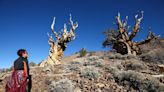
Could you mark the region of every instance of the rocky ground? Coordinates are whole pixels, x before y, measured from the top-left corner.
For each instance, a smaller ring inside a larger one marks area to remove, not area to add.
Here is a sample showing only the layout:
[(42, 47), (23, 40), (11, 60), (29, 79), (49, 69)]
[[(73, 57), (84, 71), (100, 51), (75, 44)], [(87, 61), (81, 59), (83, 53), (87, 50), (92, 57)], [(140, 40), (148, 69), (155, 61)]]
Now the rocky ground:
[[(111, 52), (95, 52), (89, 53), (84, 57), (79, 57), (79, 53), (63, 58), (62, 63), (63, 64), (52, 66), (46, 67), (42, 67), (36, 66), (31, 68), (30, 74), (32, 75), (32, 92), (164, 92), (164, 49), (162, 48), (157, 48), (141, 55), (136, 57), (135, 56), (127, 55), (121, 55), (117, 53)], [(7, 73), (1, 73), (0, 76), (0, 92), (5, 92), (4, 88), (5, 88), (6, 81), (11, 73), (9, 72)]]

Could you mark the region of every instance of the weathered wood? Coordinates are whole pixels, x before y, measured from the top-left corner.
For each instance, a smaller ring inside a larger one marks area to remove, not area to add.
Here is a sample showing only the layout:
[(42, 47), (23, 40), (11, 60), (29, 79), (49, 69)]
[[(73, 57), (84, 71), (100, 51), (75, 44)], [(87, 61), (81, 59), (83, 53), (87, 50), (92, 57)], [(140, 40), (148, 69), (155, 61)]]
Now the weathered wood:
[(64, 28), (62, 34), (58, 34), (58, 33), (54, 31), (55, 19), (56, 19), (55, 16), (51, 25), (51, 30), (55, 37), (56, 37), (56, 41), (55, 42), (52, 36), (48, 34), (49, 38), (48, 42), (50, 47), (49, 53), (48, 57), (39, 65), (42, 67), (50, 65), (53, 65), (60, 64), (60, 62), (64, 54), (64, 52), (67, 47), (67, 43), (68, 43), (73, 40), (75, 39), (75, 30), (77, 29), (78, 25), (77, 21), (75, 24), (72, 20), (72, 16), (70, 14), (70, 20), (69, 18), (70, 25), (71, 26), (70, 29), (69, 33), (67, 30), (67, 26), (68, 25), (64, 24)]
[(143, 13), (145, 12), (141, 11), (141, 16), (142, 17), (138, 18), (138, 13), (135, 17), (135, 22), (136, 22), (134, 27), (132, 31), (132, 33), (129, 37), (130, 42), (136, 35), (139, 31), (139, 26), (143, 18)]
[(107, 38), (104, 42), (103, 45), (104, 46), (112, 45), (113, 49), (114, 49), (119, 53), (123, 54), (127, 54), (138, 55), (142, 53), (141, 48), (140, 50), (140, 45), (142, 45), (150, 42), (151, 40), (159, 38), (153, 34), (155, 33), (150, 32), (147, 37), (147, 39), (140, 42), (134, 42), (133, 39), (137, 34), (138, 33), (140, 28), (140, 24), (143, 18), (143, 11), (141, 11), (141, 16), (142, 17), (138, 18), (138, 13), (135, 17), (135, 24), (130, 35), (128, 35), (128, 28), (127, 24), (128, 18), (126, 15), (126, 19), (123, 21), (121, 21), (120, 14), (119, 12), (117, 16), (116, 15), (117, 26), (118, 26), (117, 30), (112, 30), (114, 29), (105, 32), (105, 34)]
[(152, 75), (152, 77), (159, 78), (164, 78), (164, 75)]
[(159, 69), (159, 70), (162, 74), (164, 71), (164, 64), (160, 65), (158, 65)]

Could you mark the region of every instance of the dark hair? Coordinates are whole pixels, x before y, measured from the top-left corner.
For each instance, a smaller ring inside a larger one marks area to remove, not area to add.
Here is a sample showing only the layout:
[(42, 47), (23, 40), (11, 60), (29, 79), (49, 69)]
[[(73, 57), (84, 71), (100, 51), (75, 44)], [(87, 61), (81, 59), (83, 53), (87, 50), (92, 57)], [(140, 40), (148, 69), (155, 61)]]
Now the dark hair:
[(17, 55), (21, 57), (22, 57), (22, 53), (23, 54), (27, 51), (24, 49), (20, 49), (17, 51)]

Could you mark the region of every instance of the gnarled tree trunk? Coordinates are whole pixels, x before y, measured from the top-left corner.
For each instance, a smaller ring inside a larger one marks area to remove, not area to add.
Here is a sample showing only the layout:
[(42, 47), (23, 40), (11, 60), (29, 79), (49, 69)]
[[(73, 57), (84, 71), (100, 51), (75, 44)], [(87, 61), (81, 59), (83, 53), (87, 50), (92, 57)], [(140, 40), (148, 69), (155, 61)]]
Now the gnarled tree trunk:
[(132, 33), (130, 34), (128, 34), (128, 29), (127, 22), (128, 18), (126, 15), (126, 20), (122, 21), (121, 21), (120, 17), (120, 13), (119, 12), (117, 17), (116, 15), (116, 19), (118, 28), (116, 31), (112, 30), (109, 30), (106, 32), (105, 33), (107, 37), (108, 38), (104, 41), (103, 45), (105, 46), (112, 45), (113, 49), (114, 49), (119, 53), (124, 54), (122, 55), (127, 54), (138, 55), (142, 53), (141, 48), (140, 50), (140, 45), (147, 43), (149, 43), (152, 39), (156, 39), (157, 37), (153, 34), (155, 33), (150, 32), (147, 37), (147, 39), (140, 42), (133, 42), (133, 38), (136, 36), (139, 31), (140, 27), (139, 27), (141, 22), (143, 18), (143, 11), (141, 12), (141, 16), (139, 19), (137, 14), (135, 17), (135, 25), (132, 30)]
[(52, 36), (53, 35), (48, 34), (49, 38), (49, 41), (48, 42), (50, 46), (50, 49), (48, 57), (39, 65), (42, 67), (44, 67), (50, 65), (55, 65), (60, 64), (60, 62), (64, 54), (64, 52), (67, 47), (67, 43), (75, 39), (75, 34), (74, 32), (77, 27), (78, 27), (78, 23), (76, 22), (77, 23), (73, 23), (71, 15), (70, 16), (70, 20), (69, 20), (71, 27), (69, 32), (68, 33), (66, 24), (64, 24), (64, 28), (62, 34), (59, 34), (54, 31), (55, 17), (54, 18), (54, 19), (51, 26), (52, 33), (55, 35), (56, 39), (56, 40), (55, 42)]

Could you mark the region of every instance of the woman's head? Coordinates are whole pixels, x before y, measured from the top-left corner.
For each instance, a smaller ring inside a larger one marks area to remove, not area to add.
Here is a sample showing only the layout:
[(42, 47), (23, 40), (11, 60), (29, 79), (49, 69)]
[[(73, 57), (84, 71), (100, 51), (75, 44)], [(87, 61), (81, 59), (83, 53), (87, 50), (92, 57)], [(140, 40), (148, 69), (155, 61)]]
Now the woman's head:
[(28, 56), (28, 54), (26, 50), (24, 49), (20, 49), (17, 51), (17, 55), (20, 57), (22, 57), (27, 58)]

